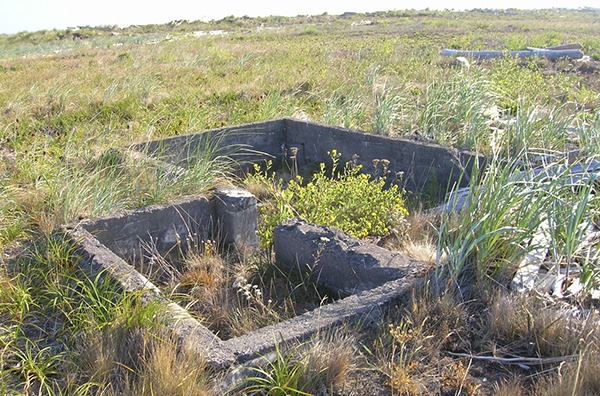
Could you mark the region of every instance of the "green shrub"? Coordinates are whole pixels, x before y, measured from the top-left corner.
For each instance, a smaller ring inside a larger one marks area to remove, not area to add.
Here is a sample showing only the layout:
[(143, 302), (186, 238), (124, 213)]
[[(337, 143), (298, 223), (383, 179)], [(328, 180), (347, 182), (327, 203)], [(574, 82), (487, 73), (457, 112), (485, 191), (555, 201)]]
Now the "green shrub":
[(321, 163), (319, 171), (306, 184), (301, 176), (297, 176), (288, 182), (285, 189), (281, 179), (277, 180), (274, 172), (269, 175), (271, 163), (264, 172), (257, 165), (255, 174), (249, 175), (245, 181), (247, 185), (260, 186), (269, 198), (263, 202), (260, 211), (261, 219), (259, 230), (262, 246), (272, 245), (273, 228), (281, 222), (294, 217), (300, 217), (311, 223), (334, 226), (357, 238), (369, 236), (385, 236), (402, 226), (407, 215), (403, 195), (396, 184), (386, 189), (384, 178), (373, 178), (367, 174), (360, 173), (361, 165), (347, 166), (340, 172), (336, 173), (339, 163), (340, 153), (335, 150), (328, 152), (332, 160), (332, 170), (329, 174), (325, 163)]

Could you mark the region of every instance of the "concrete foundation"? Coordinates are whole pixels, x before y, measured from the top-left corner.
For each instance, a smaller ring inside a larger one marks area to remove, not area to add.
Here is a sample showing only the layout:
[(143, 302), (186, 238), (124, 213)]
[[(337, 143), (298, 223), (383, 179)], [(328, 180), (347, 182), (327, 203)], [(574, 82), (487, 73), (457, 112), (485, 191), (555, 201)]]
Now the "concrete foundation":
[[(183, 308), (166, 298), (153, 283), (125, 260), (138, 257), (143, 242), (152, 241), (166, 252), (180, 244), (190, 229), (209, 238), (214, 236), (213, 224), (224, 224), (231, 228), (239, 225), (248, 232), (221, 233), (225, 241), (234, 244), (255, 242), (256, 212), (255, 202), (248, 193), (223, 188), (213, 197), (191, 197), (166, 205), (157, 205), (116, 215), (63, 226), (60, 231), (67, 236), (79, 253), (79, 266), (93, 279), (99, 276), (114, 279), (124, 291), (141, 292), (143, 301), (160, 300), (165, 304), (167, 325), (182, 344), (191, 345), (214, 370), (226, 370), (227, 374), (224, 386), (232, 386), (249, 365), (261, 364), (273, 357), (276, 345), (285, 345), (300, 341), (344, 323), (358, 321), (364, 323), (379, 319), (382, 313), (382, 308), (404, 295), (424, 268), (424, 264), (403, 258), (376, 246), (372, 248), (330, 227), (318, 227), (299, 222), (283, 225), (291, 229), (278, 233), (278, 256), (284, 260), (312, 257), (320, 248), (319, 240), (331, 237), (324, 247), (332, 249), (314, 270), (322, 275), (315, 280), (346, 297), (275, 325), (265, 327), (251, 333), (224, 341), (202, 325)], [(296, 232), (300, 229), (311, 229), (311, 238), (302, 237)], [(344, 243), (350, 250), (338, 249)], [(338, 259), (349, 263), (335, 263)]]
[[(166, 307), (168, 326), (182, 343), (191, 344), (215, 370), (228, 370), (226, 385), (233, 383), (242, 373), (245, 366), (257, 364), (273, 356), (276, 345), (301, 341), (317, 333), (350, 321), (371, 321), (379, 318), (383, 307), (400, 298), (426, 269), (424, 264), (355, 239), (331, 227), (316, 227), (297, 220), (287, 222), (276, 229), (274, 238), (277, 259), (291, 268), (309, 269), (313, 280), (331, 290), (338, 300), (284, 322), (262, 328), (249, 334), (224, 341), (203, 326), (184, 309), (166, 298), (152, 282), (129, 264), (144, 260), (145, 246), (152, 245), (159, 253), (187, 249), (190, 238), (197, 242), (208, 239), (215, 239), (236, 249), (252, 248), (258, 246), (256, 199), (247, 192), (224, 187), (209, 196), (183, 198), (175, 202), (90, 220), (62, 227), (61, 232), (67, 235), (80, 253), (80, 266), (93, 278), (100, 275), (112, 278), (126, 291), (142, 291), (144, 300), (162, 299)], [(402, 173), (402, 184), (413, 193), (418, 194), (426, 190), (433, 190), (443, 196), (449, 186), (464, 181), (461, 175), (474, 161), (483, 159), (469, 153), (457, 152), (438, 146), (406, 140), (401, 140), (289, 119), (283, 119), (226, 128), (135, 145), (133, 149), (184, 169), (191, 156), (204, 155), (207, 145), (218, 145), (217, 154), (234, 156), (243, 166), (270, 158), (277, 165), (286, 164), (302, 170), (329, 160), (327, 152), (334, 149), (342, 153), (341, 163), (352, 160), (363, 165), (363, 170), (394, 181)], [(374, 162), (385, 160), (386, 167), (373, 168)]]
[[(268, 359), (273, 353), (277, 344), (282, 345), (304, 340), (318, 333), (344, 323), (356, 321), (367, 322), (379, 319), (382, 313), (381, 309), (406, 293), (412, 285), (420, 271), (424, 269), (424, 264), (411, 261), (411, 267), (400, 279), (398, 272), (386, 281), (381, 273), (378, 279), (379, 286), (367, 289), (366, 284), (375, 284), (369, 279), (358, 280), (364, 290), (291, 319), (274, 325), (265, 327), (246, 335), (223, 341), (196, 320), (183, 308), (167, 299), (149, 279), (137, 271), (122, 258), (95, 238), (93, 234), (78, 224), (63, 227), (61, 231), (67, 235), (76, 247), (80, 258), (78, 264), (93, 280), (98, 276), (109, 277), (117, 282), (127, 292), (142, 292), (143, 301), (162, 300), (166, 308), (166, 323), (181, 342), (190, 345), (207, 360), (208, 365), (217, 370), (227, 370), (231, 372), (227, 381), (232, 384), (240, 373), (239, 368), (253, 364), (258, 360)], [(381, 267), (386, 264), (379, 262), (372, 265)]]

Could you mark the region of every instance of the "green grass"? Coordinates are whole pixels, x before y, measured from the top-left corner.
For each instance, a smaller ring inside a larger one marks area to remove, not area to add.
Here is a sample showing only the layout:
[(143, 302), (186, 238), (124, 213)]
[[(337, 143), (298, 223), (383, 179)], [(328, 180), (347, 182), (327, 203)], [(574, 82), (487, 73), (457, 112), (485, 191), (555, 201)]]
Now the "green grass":
[(480, 281), (491, 274), (502, 272), (513, 273), (519, 261), (529, 250), (539, 248), (528, 243), (543, 222), (548, 222), (552, 249), (548, 263), (573, 263), (573, 254), (583, 242), (586, 225), (598, 215), (598, 201), (593, 193), (591, 181), (571, 182), (570, 166), (552, 163), (546, 165), (556, 167), (557, 171), (548, 175), (543, 172), (535, 176), (527, 176), (528, 170), (523, 170), (522, 156), (518, 156), (519, 160), (508, 164), (502, 159), (494, 158), (484, 171), (477, 168), (471, 183), (466, 205), (459, 214), (451, 213), (446, 214), (439, 230), (439, 251), (445, 253), (446, 261), (440, 264), (454, 275), (474, 270)]
[[(583, 159), (600, 155), (600, 84), (597, 73), (576, 62), (509, 58), (463, 65), (439, 55), (439, 48), (490, 49), (517, 49), (580, 42), (585, 53), (597, 61), (600, 54), (598, 12), (581, 10), (500, 11), (480, 10), (465, 12), (408, 10), (339, 16), (244, 18), (227, 17), (214, 22), (186, 21), (155, 26), (83, 28), (78, 31), (42, 31), (0, 36), (0, 265), (1, 352), (0, 389), (7, 394), (151, 394), (160, 384), (143, 381), (158, 374), (157, 367), (172, 366), (174, 375), (185, 375), (186, 354), (156, 354), (165, 344), (149, 342), (155, 334), (149, 325), (157, 307), (141, 308), (134, 296), (124, 296), (109, 283), (83, 277), (72, 266), (74, 251), (49, 235), (57, 224), (169, 200), (185, 194), (202, 193), (230, 177), (236, 159), (219, 155), (218, 141), (204, 142), (194, 161), (184, 164), (185, 173), (158, 160), (139, 159), (127, 149), (133, 143), (224, 126), (285, 116), (296, 117), (393, 136), (416, 138), (491, 155), (496, 159), (473, 177), (467, 214), (432, 220), (438, 231), (425, 235), (425, 246), (437, 245), (438, 273), (453, 281), (476, 280), (485, 285), (501, 283), (528, 249), (531, 235), (543, 219), (552, 224), (552, 246), (547, 260), (555, 265), (579, 266), (586, 288), (598, 284), (597, 252), (582, 245), (583, 228), (600, 210), (591, 185), (583, 183), (575, 190), (564, 186), (564, 172), (552, 178), (515, 179), (516, 171), (528, 168), (536, 156), (581, 148)], [(396, 318), (392, 324), (410, 323), (405, 330), (389, 335), (388, 323), (378, 323), (388, 356), (378, 369), (388, 376), (388, 388), (416, 390), (461, 389), (448, 373), (429, 371), (446, 344), (422, 358), (420, 370), (398, 355), (404, 346), (398, 340), (413, 327), (424, 336), (458, 334), (501, 344), (507, 333), (499, 330), (495, 339), (468, 332), (456, 323), (467, 321), (472, 306), (454, 295), (456, 287), (424, 299), (441, 315), (440, 327), (418, 326), (428, 323), (413, 305), (410, 317)], [(543, 393), (550, 388), (592, 392), (595, 384), (584, 366), (597, 361), (597, 338), (576, 335), (586, 343), (571, 351), (578, 355), (576, 364), (567, 362), (560, 376), (551, 369), (517, 388)], [(511, 336), (519, 347), (549, 334), (543, 322), (527, 329), (527, 317), (516, 316), (526, 326)], [(226, 30), (228, 35), (193, 35), (194, 31)], [(447, 364), (471, 379), (467, 365)], [(190, 377), (200, 390), (204, 368)], [(485, 305), (487, 293), (471, 295)], [(173, 385), (160, 392), (179, 392), (178, 383)], [(131, 350), (118, 349), (123, 340), (131, 343)], [(86, 356), (79, 360), (83, 345), (91, 345)], [(26, 255), (15, 264), (14, 253), (21, 251)], [(415, 235), (409, 243), (423, 242)], [(508, 389), (510, 381), (496, 387)]]

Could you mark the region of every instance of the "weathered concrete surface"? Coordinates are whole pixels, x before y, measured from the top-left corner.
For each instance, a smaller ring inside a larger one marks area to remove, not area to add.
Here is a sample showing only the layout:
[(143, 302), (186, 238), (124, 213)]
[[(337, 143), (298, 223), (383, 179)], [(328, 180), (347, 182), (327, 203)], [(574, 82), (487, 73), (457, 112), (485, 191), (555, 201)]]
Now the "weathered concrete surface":
[(292, 219), (275, 228), (274, 233), (274, 248), (276, 260), (289, 268), (304, 271), (308, 270), (312, 279), (317, 283), (341, 295), (348, 295), (377, 287), (389, 281), (401, 278), (413, 278), (426, 270), (425, 264), (369, 243), (351, 237), (336, 228), (309, 224), (300, 219)]
[(415, 279), (414, 277), (408, 277), (387, 282), (381, 286), (352, 295), (275, 325), (267, 326), (248, 334), (228, 340), (223, 342), (223, 346), (236, 356), (237, 361), (244, 362), (272, 352), (275, 344), (284, 344), (294, 341), (302, 341), (319, 332), (340, 324), (360, 319), (364, 323), (371, 322), (380, 319), (383, 307), (392, 300), (404, 294), (413, 283)]
[(215, 217), (215, 233), (221, 241), (242, 251), (257, 248), (259, 244), (257, 202), (256, 197), (247, 191), (231, 187), (222, 187), (217, 190), (214, 195)]
[[(285, 161), (290, 166), (295, 162), (299, 169), (309, 169), (322, 162), (329, 163), (330, 159), (327, 152), (335, 149), (342, 153), (341, 164), (350, 161), (354, 155), (358, 155), (364, 172), (374, 173), (373, 160), (377, 159), (390, 161), (384, 176), (390, 182), (398, 181), (411, 194), (420, 195), (426, 192), (430, 198), (442, 200), (446, 192), (456, 185), (465, 186), (469, 177), (462, 177), (464, 171), (470, 174), (474, 160), (484, 161), (484, 157), (465, 151), (454, 150), (441, 146), (412, 140), (392, 138), (374, 134), (286, 118), (275, 120), (246, 124), (164, 139), (136, 145), (131, 148), (185, 167), (188, 159), (204, 154), (206, 147), (217, 145), (221, 148), (215, 154), (232, 156), (239, 161), (244, 169), (248, 162), (259, 162), (267, 159), (273, 160), (275, 169)], [(289, 161), (293, 148), (298, 148), (294, 161)]]
[(143, 260), (149, 246), (162, 254), (170, 251), (174, 248), (185, 250), (189, 241), (198, 242), (209, 239), (216, 239), (223, 243), (242, 249), (258, 247), (256, 198), (249, 192), (231, 187), (224, 187), (217, 190), (213, 197), (201, 196), (186, 197), (169, 204), (152, 205), (138, 210), (127, 211), (113, 215), (82, 221), (79, 226), (90, 232), (102, 244), (124, 259), (130, 262), (139, 262)]
[(394, 179), (397, 172), (402, 172), (402, 183), (408, 192), (419, 195), (424, 192), (442, 199), (447, 191), (456, 184), (465, 186), (469, 179), (461, 176), (465, 170), (469, 175), (475, 160), (483, 161), (484, 157), (469, 152), (450, 149), (442, 146), (409, 140), (393, 138), (351, 130), (290, 119), (286, 119), (285, 143), (289, 147), (299, 147), (297, 158), (301, 168), (315, 163), (330, 162), (327, 152), (334, 149), (342, 153), (341, 164), (350, 161), (355, 153), (359, 155), (359, 163), (363, 165), (364, 172), (373, 172), (372, 160), (377, 159), (390, 161), (387, 178)]
[(128, 261), (132, 262), (142, 260), (144, 253), (144, 246), (153, 245), (157, 251), (162, 253), (167, 252), (180, 243), (185, 243), (191, 236), (199, 241), (211, 237), (214, 220), (214, 210), (209, 198), (202, 196), (192, 196), (181, 199), (169, 204), (159, 204), (136, 210), (123, 212), (115, 215), (102, 217), (81, 222), (79, 226), (90, 232), (101, 243), (119, 256)]

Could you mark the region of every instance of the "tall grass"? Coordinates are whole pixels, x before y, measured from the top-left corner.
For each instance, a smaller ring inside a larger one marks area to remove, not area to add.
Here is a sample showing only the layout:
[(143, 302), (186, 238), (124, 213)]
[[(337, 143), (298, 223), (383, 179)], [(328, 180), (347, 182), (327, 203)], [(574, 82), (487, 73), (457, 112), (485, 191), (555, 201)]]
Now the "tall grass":
[(357, 87), (349, 90), (345, 90), (341, 86), (339, 90), (334, 91), (329, 98), (325, 99), (324, 108), (322, 118), (323, 122), (330, 125), (338, 125), (346, 128), (361, 129), (367, 126), (362, 124), (369, 118), (360, 92)]
[(547, 259), (548, 263), (567, 264), (567, 270), (574, 260), (574, 251), (580, 251), (587, 228), (598, 214), (598, 200), (593, 191), (594, 176), (579, 180), (571, 173), (574, 168), (561, 162), (546, 164), (548, 171), (534, 172), (529, 163), (514, 159), (507, 163), (503, 158), (493, 158), (486, 168), (477, 166), (466, 197), (465, 204), (458, 213), (446, 213), (439, 231), (438, 256), (446, 258), (439, 268), (446, 270), (454, 277), (467, 274), (474, 276), (480, 281), (500, 275), (510, 276), (518, 269), (517, 265), (522, 257), (531, 250), (541, 248), (530, 243), (535, 233), (541, 232), (542, 222), (550, 223), (549, 241), (550, 255)]
[(485, 152), (489, 150), (490, 140), (490, 119), (486, 114), (493, 104), (495, 96), (490, 83), (484, 74), (465, 70), (443, 81), (434, 81), (428, 85), (423, 98), (423, 107), (417, 127), (421, 130), (424, 135), (443, 145)]
[(0, 251), (5, 244), (9, 244), (28, 235), (30, 231), (29, 216), (20, 203), (16, 198), (19, 194), (19, 188), (8, 184), (4, 186), (4, 180), (0, 180)]
[(501, 140), (502, 154), (508, 158), (517, 158), (521, 153), (538, 150), (542, 153), (547, 152), (567, 152), (576, 140), (570, 133), (570, 127), (578, 114), (572, 114), (568, 106), (562, 105), (554, 107), (550, 106), (541, 107), (520, 103), (514, 118), (510, 117), (499, 132), (499, 140)]
[(401, 102), (401, 97), (397, 94), (384, 83), (381, 87), (374, 87), (373, 92), (373, 132), (380, 134), (390, 134), (390, 129), (397, 121), (399, 117)]
[(576, 119), (577, 123), (576, 124), (578, 139), (577, 138), (578, 145), (582, 150), (584, 156), (592, 157), (600, 155), (600, 114), (596, 114), (596, 116), (588, 120), (584, 119)]
[(85, 217), (98, 216), (130, 208), (135, 208), (166, 201), (175, 197), (196, 193), (202, 193), (229, 178), (235, 162), (233, 158), (218, 153), (222, 149), (217, 142), (204, 139), (193, 152), (188, 152), (183, 168), (160, 161), (161, 153), (155, 153), (159, 158), (150, 158), (125, 149), (107, 149), (99, 155), (81, 159), (76, 157), (69, 163), (60, 164), (48, 174), (44, 171), (37, 182), (38, 195), (25, 203), (34, 212), (33, 219), (39, 227), (48, 231), (57, 225), (71, 222)]
[(343, 329), (336, 334), (330, 333), (320, 333), (314, 336), (306, 342), (297, 345), (287, 346), (276, 344), (275, 349), (275, 360), (260, 368), (250, 367), (249, 370), (255, 374), (243, 379), (245, 387), (241, 391), (274, 395), (283, 395), (308, 396), (322, 393), (331, 394), (337, 391), (343, 390), (343, 385), (354, 365), (353, 349), (355, 340), (352, 335), (347, 335), (347, 329)]
[[(34, 244), (15, 266), (18, 272), (2, 274), (3, 285), (0, 302), (3, 318), (0, 328), (0, 337), (4, 346), (0, 354), (3, 365), (0, 371), (1, 386), (25, 394), (84, 394), (114, 391), (118, 393), (130, 387), (144, 386), (139, 380), (147, 365), (154, 364), (152, 359), (160, 359), (153, 348), (148, 347), (159, 328), (164, 310), (163, 304), (151, 302), (142, 304), (139, 293), (124, 293), (110, 280), (101, 275), (91, 280), (77, 268), (77, 253), (70, 242), (57, 234)], [(203, 379), (204, 368), (196, 366), (196, 375), (189, 380), (206, 388), (209, 381)], [(160, 353), (175, 354), (178, 347), (165, 343)]]

